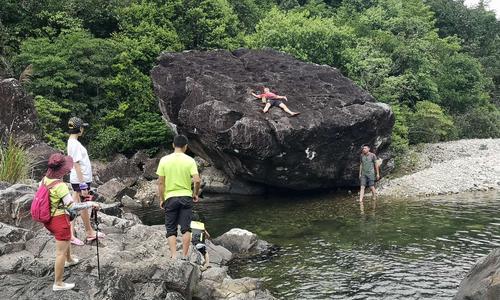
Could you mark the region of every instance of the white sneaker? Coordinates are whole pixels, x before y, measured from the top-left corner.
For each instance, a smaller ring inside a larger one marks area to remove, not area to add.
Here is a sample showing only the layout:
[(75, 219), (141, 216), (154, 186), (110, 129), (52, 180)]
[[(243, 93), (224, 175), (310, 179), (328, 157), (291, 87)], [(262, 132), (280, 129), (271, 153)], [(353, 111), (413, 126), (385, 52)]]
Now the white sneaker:
[(75, 257), (74, 256), (72, 261), (65, 261), (64, 267), (69, 267), (75, 265), (79, 263), (79, 259)]
[(70, 290), (74, 288), (75, 286), (75, 284), (73, 283), (63, 283), (63, 285), (61, 286), (54, 284), (52, 289), (54, 290), (52, 291), (59, 291)]

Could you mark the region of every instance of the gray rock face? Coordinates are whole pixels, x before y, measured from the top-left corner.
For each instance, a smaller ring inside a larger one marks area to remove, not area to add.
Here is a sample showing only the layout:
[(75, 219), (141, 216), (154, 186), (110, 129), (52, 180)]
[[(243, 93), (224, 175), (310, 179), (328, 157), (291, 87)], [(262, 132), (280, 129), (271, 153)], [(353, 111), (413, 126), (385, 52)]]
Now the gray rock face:
[(469, 272), (460, 284), (459, 289), (456, 295), (453, 299), (456, 300), (493, 300), (500, 299), (500, 249), (495, 249), (487, 256), (479, 261)]
[(132, 197), (135, 195), (135, 191), (129, 188), (133, 183), (133, 181), (127, 180), (121, 180), (114, 178), (104, 184), (98, 187), (97, 191), (99, 195), (103, 197), (107, 203), (111, 203), (116, 201), (120, 201), (125, 195)]
[(34, 105), (33, 98), (26, 93), (20, 84), (19, 81), (13, 78), (6, 79), (0, 79), (0, 137), (6, 137), (9, 133), (12, 133), (17, 141), (24, 145), (32, 145), (38, 143), (40, 134), (39, 128), (37, 124), (37, 117)]
[[(359, 150), (362, 144), (368, 143), (377, 148), (377, 154), (383, 158), (389, 158), (388, 148), (394, 117), (389, 107), (380, 103), (345, 77), (335, 68), (301, 62), (287, 55), (271, 50), (239, 50), (232, 53), (223, 50), (206, 52), (163, 53), (151, 73), (155, 90), (163, 116), (170, 122), (175, 123), (180, 132), (188, 135), (192, 151), (207, 160), (231, 178), (237, 176), (244, 179), (272, 186), (302, 190), (353, 185), (358, 185)], [(293, 111), (300, 111), (301, 115), (291, 118), (278, 108), (272, 108), (268, 114), (262, 114), (260, 100), (253, 98), (248, 91), (257, 91), (262, 86), (270, 87), (272, 91), (287, 96), (290, 101), (286, 103)]]
[(239, 180), (236, 178), (231, 179), (222, 171), (210, 166), (205, 168), (201, 172), (201, 177), (204, 184), (203, 191), (209, 193), (223, 194), (244, 195), (260, 195), (265, 194), (266, 188), (264, 185), (251, 182), (243, 181)]
[(136, 166), (122, 154), (117, 154), (110, 162), (103, 167), (99, 167), (95, 172), (96, 178), (100, 183), (105, 183), (115, 178), (123, 179), (128, 178), (135, 178), (136, 181), (140, 174), (140, 169)]

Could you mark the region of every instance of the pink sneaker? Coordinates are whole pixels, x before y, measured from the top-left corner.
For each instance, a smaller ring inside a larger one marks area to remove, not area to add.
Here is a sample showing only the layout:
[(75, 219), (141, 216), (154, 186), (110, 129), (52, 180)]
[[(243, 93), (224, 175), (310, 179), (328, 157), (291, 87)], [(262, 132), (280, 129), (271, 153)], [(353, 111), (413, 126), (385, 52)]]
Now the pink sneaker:
[(76, 238), (71, 239), (71, 244), (79, 246), (83, 246), (84, 244), (81, 240), (75, 237)]

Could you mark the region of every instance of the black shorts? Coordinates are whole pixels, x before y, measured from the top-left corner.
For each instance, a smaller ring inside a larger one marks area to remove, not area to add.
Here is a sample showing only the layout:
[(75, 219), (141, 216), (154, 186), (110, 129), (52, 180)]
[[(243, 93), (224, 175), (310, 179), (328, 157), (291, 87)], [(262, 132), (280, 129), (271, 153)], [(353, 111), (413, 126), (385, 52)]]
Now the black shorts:
[[(74, 183), (71, 184), (73, 191), (77, 192), (81, 192), (81, 190), (79, 186), (79, 184), (72, 184)], [(86, 190), (90, 191), (91, 182), (88, 182), (87, 184), (88, 188)]]
[(192, 197), (183, 196), (185, 197), (172, 197), (167, 199), (166, 203), (164, 203), (165, 214), (165, 218), (166, 236), (177, 236), (177, 226), (180, 225), (182, 234), (191, 230), (190, 226), (192, 214)]
[(276, 106), (274, 107), (279, 107), (283, 102), (279, 100), (270, 99), (269, 101), (268, 99), (268, 103), (272, 104), (271, 105), (271, 107)]

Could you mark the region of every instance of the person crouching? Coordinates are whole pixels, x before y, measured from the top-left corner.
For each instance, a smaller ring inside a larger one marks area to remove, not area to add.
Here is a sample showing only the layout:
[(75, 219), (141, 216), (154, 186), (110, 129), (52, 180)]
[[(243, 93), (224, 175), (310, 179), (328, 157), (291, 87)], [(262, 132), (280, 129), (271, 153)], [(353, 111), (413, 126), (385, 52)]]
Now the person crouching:
[(73, 213), (79, 210), (90, 208), (99, 209), (99, 204), (93, 201), (89, 201), (84, 203), (75, 203), (67, 185), (62, 181), (63, 177), (69, 173), (73, 166), (73, 161), (71, 157), (59, 153), (55, 153), (50, 156), (48, 163), (48, 169), (40, 184), (50, 185), (50, 210), (51, 217), (50, 221), (44, 224), (47, 229), (55, 238), (56, 250), (56, 257), (54, 269), (55, 277), (53, 287), (53, 291), (71, 290), (76, 284), (63, 282), (63, 278), (64, 268), (75, 265), (79, 262), (78, 258), (71, 255), (70, 242), (71, 238), (70, 221), (69, 212)]

